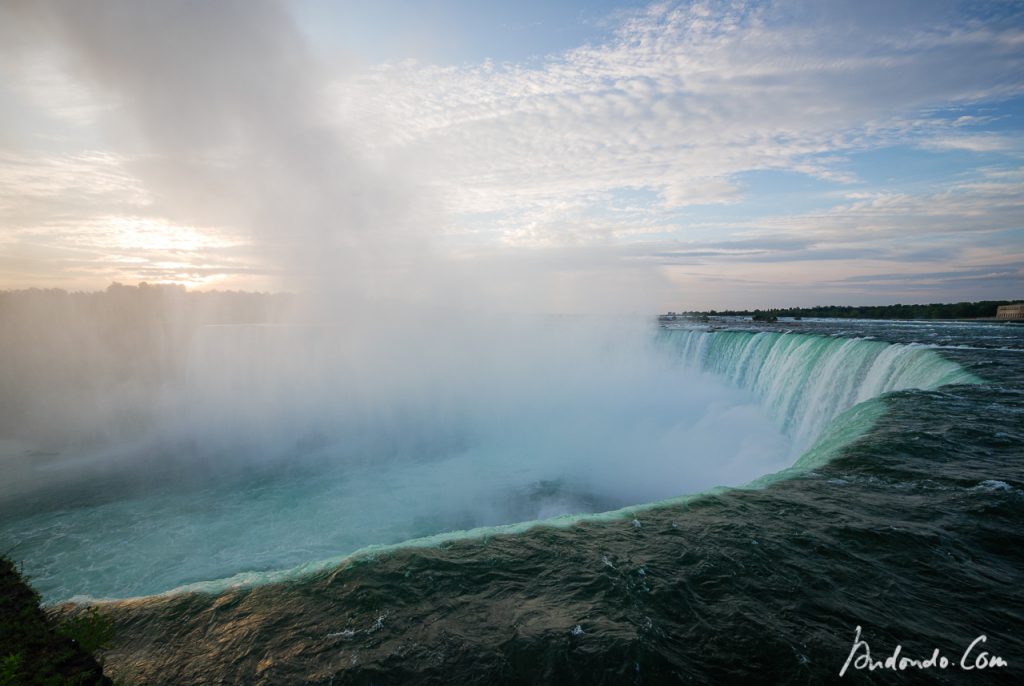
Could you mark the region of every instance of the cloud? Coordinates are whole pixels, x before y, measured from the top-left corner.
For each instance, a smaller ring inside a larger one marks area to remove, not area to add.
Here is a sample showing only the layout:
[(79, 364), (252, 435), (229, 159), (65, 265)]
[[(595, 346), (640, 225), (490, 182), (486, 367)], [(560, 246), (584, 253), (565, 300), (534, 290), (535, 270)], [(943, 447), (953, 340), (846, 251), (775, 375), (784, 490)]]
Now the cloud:
[(989, 133), (984, 134), (964, 135), (927, 139), (922, 142), (922, 147), (939, 150), (963, 150), (973, 152), (1018, 152), (1022, 149), (1021, 142), (1018, 138)]
[[(1024, 205), (1024, 170), (1014, 168), (1005, 170), (982, 169), (976, 178), (930, 187), (927, 193), (916, 194), (885, 191), (854, 194), (850, 202), (838, 204), (825, 212), (760, 219), (756, 224), (762, 229), (771, 232), (783, 231), (803, 236), (812, 236), (821, 241), (847, 238), (874, 241), (886, 239), (936, 240), (944, 236), (959, 236), (966, 243), (976, 240), (977, 234), (1021, 228)], [(1005, 246), (1020, 255), (1024, 245)]]
[(108, 214), (112, 212), (137, 212), (151, 204), (150, 194), (142, 183), (126, 169), (127, 161), (122, 157), (105, 151), (88, 150), (77, 153), (57, 155), (0, 153), (0, 211), (9, 230), (62, 217), (84, 218), (94, 214)]
[[(8, 257), (26, 256), (49, 243), (82, 244), (121, 269), (133, 255), (145, 261), (147, 274), (281, 274), (283, 284), (310, 283), (308, 275), (349, 291), (414, 292), (456, 263), (499, 264), (504, 291), (520, 281), (511, 267), (549, 270), (546, 283), (587, 272), (599, 280), (616, 270), (654, 269), (648, 277), (623, 278), (662, 293), (687, 264), (706, 277), (753, 278), (752, 265), (788, 284), (939, 260), (969, 259), (979, 266), (998, 246), (978, 252), (972, 242), (1021, 227), (1020, 139), (997, 105), (1024, 94), (1024, 24), (1019, 6), (1003, 5), (974, 9), (952, 1), (890, 4), (805, 1), (661, 3), (617, 14), (618, 28), (605, 40), (525, 62), (441, 66), (402, 60), (367, 68), (319, 61), (281, 3), (261, 1), (206, 4), (16, 2), (4, 8), (2, 73), (16, 76), (7, 95), (20, 107), (49, 114), (31, 145), (0, 147), (0, 211), (9, 229), (0, 241)], [(963, 171), (958, 179), (889, 187), (866, 182), (851, 162), (855, 154), (898, 145), (926, 153), (957, 150), (1003, 157), (1004, 166)], [(838, 190), (814, 211), (757, 210), (753, 197), (763, 193), (749, 171), (792, 172)], [(109, 226), (179, 226), (183, 242), (207, 235), (210, 244), (164, 261)], [(0, 92), (0, 113), (23, 128), (37, 121), (4, 107)], [(806, 278), (782, 278), (773, 265), (801, 264)], [(1002, 252), (1020, 255), (1018, 237)], [(485, 279), (487, 269), (464, 272)]]
[[(410, 160), (426, 183), (442, 189), (454, 213), (506, 212), (515, 218), (525, 209), (623, 189), (650, 189), (662, 198), (662, 212), (693, 204), (732, 202), (742, 199), (733, 177), (750, 169), (789, 170), (842, 182), (854, 180), (844, 167), (844, 153), (918, 139), (933, 147), (999, 148), (997, 138), (983, 135), (950, 137), (951, 130), (968, 122), (924, 116), (927, 109), (1020, 94), (1024, 61), (1017, 47), (1021, 31), (1015, 22), (966, 21), (945, 5), (899, 10), (890, 24), (848, 2), (826, 10), (797, 3), (655, 4), (625, 23), (611, 42), (551, 56), (539, 67), (511, 64), (460, 68), (401, 63), (388, 65), (346, 83), (338, 100), (339, 117), (371, 127), (375, 135), (365, 137), (375, 154)], [(805, 9), (813, 20), (797, 20)]]

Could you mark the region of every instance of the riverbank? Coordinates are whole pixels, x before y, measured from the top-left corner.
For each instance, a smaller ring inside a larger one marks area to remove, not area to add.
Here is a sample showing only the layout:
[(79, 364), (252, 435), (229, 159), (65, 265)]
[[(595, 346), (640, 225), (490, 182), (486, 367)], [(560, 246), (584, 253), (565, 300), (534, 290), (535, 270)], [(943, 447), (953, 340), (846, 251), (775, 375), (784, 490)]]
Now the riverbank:
[(59, 623), (43, 611), (39, 604), (39, 597), (12, 561), (5, 557), (0, 557), (0, 653), (0, 685), (58, 684), (105, 685), (114, 683), (103, 674), (101, 665), (78, 641), (61, 633)]

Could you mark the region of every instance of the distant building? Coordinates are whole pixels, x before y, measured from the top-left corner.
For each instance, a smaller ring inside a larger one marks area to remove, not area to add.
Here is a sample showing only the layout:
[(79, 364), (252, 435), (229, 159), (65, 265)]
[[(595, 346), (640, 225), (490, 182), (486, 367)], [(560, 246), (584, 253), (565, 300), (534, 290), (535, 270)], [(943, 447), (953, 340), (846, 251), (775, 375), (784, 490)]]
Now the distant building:
[(1002, 320), (1024, 320), (1024, 303), (1015, 303), (1015, 304), (999, 306), (997, 309), (996, 318)]

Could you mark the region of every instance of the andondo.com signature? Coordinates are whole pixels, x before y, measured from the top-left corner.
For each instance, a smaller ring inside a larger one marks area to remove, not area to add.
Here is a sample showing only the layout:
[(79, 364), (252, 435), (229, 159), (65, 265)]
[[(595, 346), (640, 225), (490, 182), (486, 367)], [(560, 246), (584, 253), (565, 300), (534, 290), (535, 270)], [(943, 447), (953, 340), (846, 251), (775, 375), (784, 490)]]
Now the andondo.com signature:
[(916, 658), (902, 655), (902, 646), (898, 644), (892, 652), (881, 659), (873, 658), (868, 642), (862, 639), (862, 627), (857, 625), (854, 642), (847, 658), (839, 672), (840, 677), (844, 676), (848, 669), (873, 671), (883, 669), (895, 671), (904, 671), (910, 669), (924, 670), (933, 668), (940, 669), (958, 668), (964, 671), (972, 671), (1008, 667), (1007, 661), (1003, 658), (983, 650), (988, 637), (983, 634), (974, 639), (962, 653), (959, 661), (953, 661), (942, 654), (936, 647), (927, 658)]

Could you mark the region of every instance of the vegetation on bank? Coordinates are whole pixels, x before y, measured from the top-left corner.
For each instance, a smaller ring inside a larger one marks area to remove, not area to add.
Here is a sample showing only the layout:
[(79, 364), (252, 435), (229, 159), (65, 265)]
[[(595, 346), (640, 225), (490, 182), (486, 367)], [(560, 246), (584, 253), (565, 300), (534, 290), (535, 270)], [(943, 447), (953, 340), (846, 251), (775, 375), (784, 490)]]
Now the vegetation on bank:
[(114, 634), (113, 622), (92, 608), (80, 614), (57, 620), (47, 615), (40, 606), (40, 599), (11, 560), (0, 556), (0, 686), (111, 685), (112, 681), (103, 675), (102, 666), (92, 653), (110, 647)]
[(974, 319), (995, 317), (997, 308), (1002, 305), (1012, 304), (1021, 300), (1001, 300), (970, 302), (919, 304), (901, 304), (877, 306), (818, 306), (802, 308), (778, 308), (747, 310), (735, 310), (696, 312), (670, 312), (663, 316), (673, 317), (749, 316), (758, 321), (773, 321), (778, 317), (810, 318), (893, 319)]

